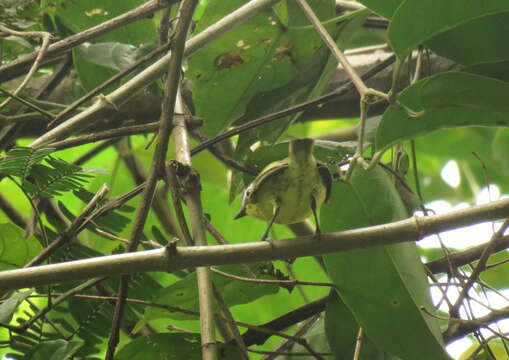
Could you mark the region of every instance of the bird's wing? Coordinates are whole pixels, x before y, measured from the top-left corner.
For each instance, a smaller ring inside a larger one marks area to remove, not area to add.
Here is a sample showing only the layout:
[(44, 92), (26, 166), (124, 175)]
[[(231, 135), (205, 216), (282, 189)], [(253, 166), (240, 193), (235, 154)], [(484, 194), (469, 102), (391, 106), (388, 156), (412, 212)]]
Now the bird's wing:
[(323, 203), (327, 202), (330, 196), (332, 184), (332, 176), (329, 170), (325, 164), (321, 162), (317, 162), (318, 170), (319, 174), (322, 179), (322, 180), (326, 187), (326, 195)]
[(285, 171), (288, 167), (288, 160), (287, 159), (283, 160), (277, 161), (270, 164), (261, 171), (260, 173), (249, 187), (251, 188), (251, 195), (255, 192), (271, 177), (279, 174)]

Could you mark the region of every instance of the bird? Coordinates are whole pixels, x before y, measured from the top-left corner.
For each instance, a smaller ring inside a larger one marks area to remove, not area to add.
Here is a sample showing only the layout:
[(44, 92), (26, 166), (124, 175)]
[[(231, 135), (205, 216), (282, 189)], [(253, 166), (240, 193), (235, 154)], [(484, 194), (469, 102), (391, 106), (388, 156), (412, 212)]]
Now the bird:
[(234, 219), (238, 219), (246, 215), (261, 220), (268, 221), (268, 226), (263, 235), (261, 240), (268, 240), (268, 234), (273, 224), (293, 224), (304, 220), (313, 214), (316, 224), (315, 234), (321, 234), (316, 210), (330, 198), (332, 182), (332, 177), (326, 165), (316, 160), (313, 154), (314, 140), (309, 138), (290, 140), (289, 145), (288, 157), (283, 160), (272, 162), (263, 169), (246, 189), (242, 199), (242, 207)]

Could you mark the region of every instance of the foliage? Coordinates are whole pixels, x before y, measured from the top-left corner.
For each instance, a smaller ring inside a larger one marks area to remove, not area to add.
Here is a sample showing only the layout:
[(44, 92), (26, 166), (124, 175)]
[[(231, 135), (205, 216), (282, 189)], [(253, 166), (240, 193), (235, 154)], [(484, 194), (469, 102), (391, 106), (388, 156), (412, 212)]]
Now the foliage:
[[(315, 158), (328, 166), (334, 178), (330, 199), (320, 210), (321, 231), (328, 233), (389, 223), (409, 217), (417, 209), (428, 212), (423, 205), (445, 200), (451, 204), (475, 204), (481, 190), (493, 185), (506, 195), (509, 191), (509, 129), (509, 48), (507, 41), (509, 6), (506, 0), (477, 1), (473, 0), (361, 0), (347, 4), (333, 0), (306, 0), (340, 49), (367, 51), (366, 58), (386, 58), (393, 51), (397, 62), (388, 70), (374, 74), (377, 94), (369, 93), (359, 101), (354, 88), (278, 116), (278, 112), (317, 98), (330, 90), (332, 77), (345, 73), (295, 0), (283, 0), (261, 10), (195, 52), (183, 62), (182, 102), (203, 124), (192, 128), (191, 146), (275, 113), (273, 120), (251, 128), (192, 157), (192, 163), (200, 177), (201, 197), (209, 244), (258, 241), (266, 224), (250, 218), (232, 220), (240, 206), (240, 194), (267, 163), (287, 157), (288, 140), (298, 137), (315, 137)], [(21, 268), (41, 254), (50, 243), (53, 248), (48, 264), (123, 253), (141, 221), (138, 251), (183, 244), (184, 223), (193, 224), (192, 204), (185, 204), (182, 218), (173, 204), (185, 198), (162, 173), (148, 217), (140, 216), (142, 196), (132, 190), (147, 179), (160, 138), (141, 132), (92, 145), (101, 136), (130, 125), (158, 121), (166, 76), (154, 78), (157, 54), (70, 111), (68, 105), (130, 66), (168, 39), (176, 41), (173, 29), (180, 18), (175, 3), (166, 14), (160, 9), (77, 42), (57, 54), (46, 54), (31, 87), (19, 96), (38, 107), (25, 107), (12, 98), (8, 107), (0, 107), (0, 271)], [(413, 241), (306, 258), (217, 266), (211, 276), (215, 295), (212, 310), (217, 316), (218, 359), (245, 359), (228, 317), (232, 316), (252, 359), (263, 358), (254, 350), (269, 351), (279, 348), (287, 359), (298, 358), (290, 352), (309, 353), (302, 359), (352, 359), (359, 344), (361, 349), (358, 359), (450, 359), (443, 344), (457, 338), (473, 342), (460, 359), (508, 359), (508, 344), (491, 322), (509, 317), (505, 297), (493, 295), (507, 290), (507, 241), (502, 237), (470, 290), (454, 304), (461, 288), (479, 262), (481, 251), (466, 264), (443, 266), (438, 274), (427, 273), (421, 262), (440, 259), (450, 252), (444, 246), (422, 247)], [(121, 321), (113, 322), (120, 277), (112, 273), (108, 278), (60, 284), (4, 293), (0, 308), (2, 355), (14, 359), (96, 359), (112, 348), (112, 322), (122, 330), (115, 359), (201, 359), (200, 293), (194, 268), (177, 272), (130, 275), (128, 297)], [(0, 23), (16, 31), (46, 31), (63, 40), (86, 35), (88, 30), (147, 3), (141, 0), (42, 1), (38, 2), (0, 0)], [(13, 69), (16, 59), (39, 49), (36, 37), (1, 36), (1, 82), (28, 71), (31, 63)], [(228, 16), (248, 0), (200, 0), (189, 37), (204, 36), (210, 26)], [(119, 95), (149, 73), (154, 82), (123, 104), (115, 102)], [(271, 241), (301, 234), (295, 226), (274, 225)], [(55, 140), (43, 147), (31, 147), (27, 134), (39, 136), (56, 132)], [(447, 163), (457, 165), (460, 184), (454, 185), (440, 173)], [(79, 145), (67, 143), (71, 136), (94, 135)], [(66, 127), (82, 117), (89, 121), (77, 131)], [(65, 110), (66, 115), (46, 129), (48, 115), (56, 117)], [(356, 125), (366, 120), (362, 150), (357, 137), (364, 133)], [(494, 310), (493, 300), (504, 298), (504, 309)], [(473, 310), (478, 302), (486, 303), (483, 316)], [(477, 236), (485, 244), (492, 235), (489, 230)], [(166, 160), (174, 159), (181, 149), (171, 149)], [(17, 81), (3, 83), (13, 93)], [(269, 334), (251, 327), (262, 323)], [(292, 339), (278, 337), (281, 333), (296, 334)], [(97, 191), (108, 184), (109, 196)], [(354, 66), (357, 76), (367, 68)], [(312, 282), (313, 287), (289, 280)], [(366, 105), (367, 118), (358, 110)]]

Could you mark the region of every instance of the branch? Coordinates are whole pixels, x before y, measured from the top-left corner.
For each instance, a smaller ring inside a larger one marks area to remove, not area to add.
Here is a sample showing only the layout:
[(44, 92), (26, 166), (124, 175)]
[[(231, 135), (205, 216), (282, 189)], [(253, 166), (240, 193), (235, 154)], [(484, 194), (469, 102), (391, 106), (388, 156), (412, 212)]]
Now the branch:
[[(100, 24), (76, 34), (72, 35), (49, 46), (46, 52), (46, 60), (54, 59), (63, 53), (84, 42), (102, 35), (138, 20), (144, 18), (158, 10), (162, 9), (167, 5), (166, 1), (152, 0), (132, 10)], [(0, 80), (3, 81), (10, 79), (24, 72), (36, 58), (38, 55), (39, 51), (34, 52), (23, 56), (5, 65), (0, 67)], [(177, 2), (180, 0), (172, 0), (171, 3)]]
[[(126, 251), (131, 252), (136, 252), (147, 219), (151, 204), (156, 188), (157, 181), (163, 170), (170, 136), (172, 129), (172, 124), (177, 90), (180, 78), (181, 67), (186, 39), (194, 11), (197, 4), (197, 0), (184, 0), (179, 10), (178, 19), (174, 38), (170, 40), (171, 58), (169, 59), (164, 91), (165, 95), (163, 102), (159, 129), (158, 130), (158, 139), (153, 157), (150, 171), (147, 178), (142, 200), (139, 205), (134, 224)], [(129, 276), (123, 276), (120, 283), (110, 335), (106, 357), (107, 360), (113, 359), (116, 347), (119, 341), (120, 326), (122, 319), (129, 286)], [(182, 118), (182, 123), (186, 123)]]
[[(431, 261), (425, 264), (431, 273), (449, 273), (451, 265), (454, 268), (468, 264), (479, 259), (486, 248), (489, 244), (482, 244), (477, 246), (476, 246), (460, 252), (449, 254), (439, 259)], [(502, 251), (509, 247), (509, 234), (498, 239), (492, 252)]]
[[(45, 144), (51, 141), (60, 140), (89, 126), (95, 119), (100, 118), (100, 113), (112, 105), (117, 107), (128, 100), (133, 95), (160, 77), (167, 69), (168, 63), (171, 57), (171, 53), (168, 54), (153, 64), (108, 95), (101, 97), (92, 105), (84, 111), (70, 118), (56, 127), (47, 132), (31, 143), (30, 146), (35, 147)], [(280, 0), (252, 0), (215, 23), (186, 42), (186, 47), (184, 53), (184, 57), (189, 57), (209, 43), (220, 37), (233, 28), (245, 22), (255, 15), (264, 8), (274, 4)]]
[(451, 324), (447, 330), (443, 333), (444, 341), (445, 343), (449, 343), (462, 337), (470, 333), (480, 329), (485, 328), (490, 324), (495, 322), (499, 320), (506, 319), (509, 315), (509, 306), (500, 309), (492, 310), (489, 314), (475, 319), (470, 320), (460, 319), (451, 319)]
[(400, 221), (382, 225), (315, 236), (305, 236), (280, 240), (271, 243), (263, 242), (176, 248), (174, 244), (164, 249), (151, 250), (134, 253), (107, 256), (22, 269), (11, 270), (0, 272), (0, 291), (45, 285), (67, 281), (87, 279), (97, 277), (153, 271), (164, 271), (171, 272), (186, 268), (262, 261), (279, 260), (295, 257), (311, 256), (410, 241), (417, 241), (427, 236), (449, 230), (482, 222), (498, 220), (509, 216), (509, 199), (503, 199), (492, 203), (454, 211), (444, 214), (425, 217), (413, 217)]

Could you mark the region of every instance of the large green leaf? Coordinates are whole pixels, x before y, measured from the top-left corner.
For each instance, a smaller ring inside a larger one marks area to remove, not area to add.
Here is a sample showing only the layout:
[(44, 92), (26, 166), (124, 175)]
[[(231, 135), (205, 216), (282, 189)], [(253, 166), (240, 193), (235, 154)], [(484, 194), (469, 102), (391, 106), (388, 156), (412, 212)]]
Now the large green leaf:
[[(368, 337), (380, 348), (405, 360), (449, 359), (443, 348), (440, 330), (436, 319), (425, 312), (434, 313), (434, 308), (428, 293), (426, 278), (415, 243), (409, 242), (333, 254), (324, 257), (330, 277), (336, 286), (338, 293)], [(370, 171), (357, 167), (348, 183), (338, 182), (334, 184), (330, 201), (321, 208), (321, 225), (326, 232), (351, 229), (396, 221), (407, 216), (405, 208), (388, 174), (383, 169), (378, 167)]]
[(505, 95), (509, 90), (509, 83), (490, 78), (468, 73), (458, 72), (447, 72), (423, 79), (404, 90), (397, 99), (404, 107), (397, 105), (390, 106), (384, 113), (376, 134), (376, 148), (381, 150), (397, 142), (417, 137), (441, 128), (471, 126), (509, 126), (509, 103)]
[[(494, 0), (481, 1), (475, 0), (451, 0), (445, 1), (423, 0), (406, 0), (397, 9), (393, 16), (389, 27), (388, 34), (391, 44), (398, 57), (403, 58), (419, 45), (439, 34), (449, 30), (473, 20), (478, 21), (477, 25), (483, 24), (489, 29), (503, 32), (496, 36), (505, 36), (504, 26), (497, 26), (491, 23), (499, 18), (478, 20), (482, 17), (509, 11), (509, 5), (508, 1)], [(478, 32), (475, 38), (482, 36), (484, 44), (490, 40), (485, 32), (476, 28)], [(467, 37), (464, 33), (462, 39), (463, 48), (471, 45), (470, 41), (466, 42)], [(416, 14), (425, 21), (415, 21)], [(504, 50), (498, 49), (508, 55), (507, 45)], [(455, 54), (459, 53), (455, 46)], [(451, 48), (448, 53), (454, 53)], [(467, 30), (467, 34), (472, 33)]]
[(465, 67), (461, 70), (463, 71), (472, 73), (497, 79), (507, 82), (509, 82), (509, 73), (507, 70), (509, 66), (509, 59), (504, 61), (492, 61), (474, 65)]
[[(245, 122), (262, 116), (309, 100), (321, 95), (329, 81), (332, 74), (337, 69), (337, 60), (331, 55), (329, 50), (316, 36), (316, 32), (308, 25), (289, 27), (287, 33), (291, 39), (295, 53), (301, 52), (300, 58), (293, 53), (292, 58), (299, 69), (298, 74), (288, 82), (282, 86), (256, 94), (249, 103), (245, 115), (238, 123)], [(293, 123), (300, 117), (301, 113), (296, 113), (250, 130), (240, 135), (236, 150), (237, 154), (242, 154), (255, 142), (260, 140), (275, 141)], [(327, 26), (328, 31), (341, 48), (346, 48), (353, 34), (359, 31), (369, 12), (362, 10), (342, 16), (342, 22), (335, 27)]]
[[(332, 291), (328, 300), (325, 313), (325, 329), (328, 342), (334, 355), (335, 360), (349, 360), (353, 359), (354, 353), (359, 331), (359, 326), (352, 313), (335, 291)], [(377, 348), (367, 336), (362, 336), (361, 351), (359, 359), (366, 360), (389, 360), (396, 359), (391, 355), (384, 353), (381, 349)]]
[(440, 33), (425, 43), (425, 45), (431, 48), (435, 53), (453, 60), (458, 63), (467, 65), (478, 64), (488, 62), (503, 61), (509, 59), (509, 46), (507, 46), (507, 34), (509, 31), (509, 11), (479, 17), (461, 25)]
[(24, 266), (27, 262), (37, 255), (42, 249), (41, 245), (34, 236), (31, 236), (26, 238), (23, 230), (11, 223), (2, 223), (0, 226), (0, 270), (6, 270)]
[[(124, 1), (108, 0), (69, 1), (59, 0), (54, 8), (54, 15), (58, 17), (66, 27), (75, 32), (79, 32), (118, 16), (143, 4), (144, 0), (128, 0)], [(82, 54), (80, 48), (74, 48), (73, 53), (73, 59), (82, 86), (87, 90), (93, 89), (115, 74), (117, 72), (101, 65), (114, 63), (118, 63), (118, 52), (109, 51), (109, 55), (105, 53), (100, 54), (96, 53), (96, 57), (90, 63), (90, 52), (85, 58)], [(155, 26), (151, 19), (143, 19), (121, 27), (98, 38), (93, 41), (96, 45), (104, 41), (108, 44), (117, 43), (122, 43), (124, 48), (129, 44), (138, 48), (154, 40), (156, 36)], [(105, 92), (113, 90), (115, 86), (110, 86)]]
[[(193, 83), (193, 94), (197, 115), (205, 118), (204, 129), (208, 136), (213, 136), (228, 126), (235, 119), (243, 115), (246, 106), (252, 96), (258, 92), (280, 86), (297, 74), (288, 55), (289, 39), (283, 37), (284, 31), (277, 15), (270, 9), (265, 9), (244, 24), (227, 33), (221, 38), (200, 51), (189, 60), (189, 69), (187, 74)], [(195, 31), (200, 32), (210, 25), (236, 9), (246, 1), (228, 0), (229, 1), (210, 1)]]
[[(244, 115), (247, 107), (254, 95), (284, 86), (299, 75), (303, 69), (315, 55), (316, 50), (323, 44), (310, 26), (303, 26), (303, 16), (291, 1), (287, 7), (280, 7), (283, 11), (282, 18), (288, 18), (288, 26), (284, 25), (277, 13), (270, 8), (261, 12), (246, 23), (238, 27), (190, 58), (188, 75), (193, 82), (193, 95), (198, 115), (206, 118), (204, 129), (208, 136), (213, 136)], [(241, 5), (236, 0), (210, 2), (197, 27), (197, 33)], [(334, 1), (319, 1), (315, 0), (310, 2), (320, 19), (326, 20), (335, 17)]]

